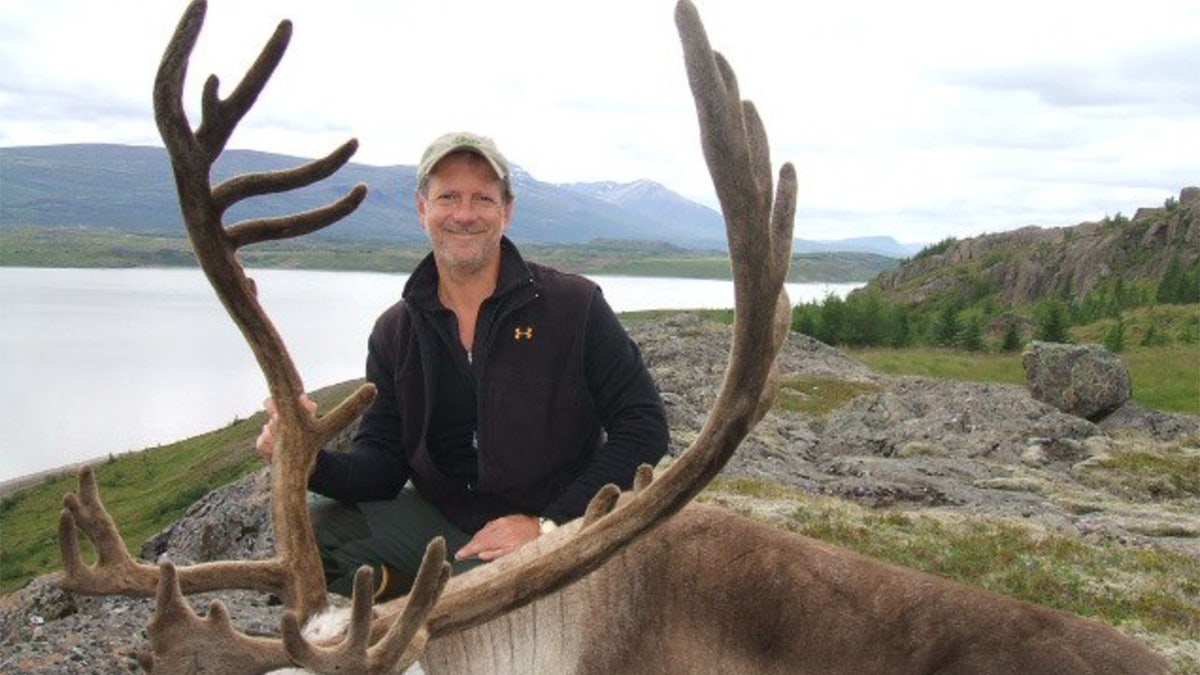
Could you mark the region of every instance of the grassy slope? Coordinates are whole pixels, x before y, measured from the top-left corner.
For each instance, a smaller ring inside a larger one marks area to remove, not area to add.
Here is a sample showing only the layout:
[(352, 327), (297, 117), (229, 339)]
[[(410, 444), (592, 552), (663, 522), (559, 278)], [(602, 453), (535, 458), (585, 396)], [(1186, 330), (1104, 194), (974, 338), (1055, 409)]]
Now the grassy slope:
[[(135, 555), (144, 541), (176, 520), (190, 504), (210, 490), (233, 481), (263, 465), (252, 445), (264, 420), (260, 414), (245, 420), (236, 421), (224, 428), (161, 447), (111, 457), (95, 464), (98, 485), (103, 501), (124, 535), (128, 547)], [(69, 471), (55, 475), (51, 474), (0, 500), (0, 593), (6, 593), (19, 587), (35, 575), (58, 569), (61, 563), (56, 541), (57, 524), (64, 494), (77, 489), (74, 473)], [(314, 396), (325, 409), (348, 395), (356, 383), (343, 383), (320, 391)]]

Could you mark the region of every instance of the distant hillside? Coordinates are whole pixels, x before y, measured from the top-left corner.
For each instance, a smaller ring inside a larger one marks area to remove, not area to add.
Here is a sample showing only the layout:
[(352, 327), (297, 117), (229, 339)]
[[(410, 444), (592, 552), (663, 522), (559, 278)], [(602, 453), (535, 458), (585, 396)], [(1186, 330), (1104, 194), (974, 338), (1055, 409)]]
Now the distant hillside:
[[(720, 241), (713, 241), (708, 248), (725, 249), (723, 218), (718, 212), (689, 200), (652, 181), (642, 180), (631, 183), (601, 182), (575, 183), (564, 185), (567, 189), (617, 205), (650, 220), (673, 222), (693, 222), (704, 223), (703, 231), (722, 232)], [(877, 236), (829, 240), (796, 239), (793, 247), (796, 254), (843, 254), (854, 253), (871, 255), (858, 259), (871, 260), (874, 255), (892, 259), (908, 258), (923, 249), (923, 244), (903, 244), (888, 236)], [(895, 267), (895, 260), (880, 263), (883, 270)], [(698, 241), (697, 247), (704, 248)]]
[[(175, 234), (180, 230), (175, 188), (164, 148), (84, 144), (9, 148), (0, 149), (0, 227), (53, 226), (104, 228), (147, 234)], [(720, 215), (658, 186), (621, 202), (608, 201), (568, 187), (541, 182), (518, 168), (513, 171), (519, 206), (510, 232), (516, 241), (570, 244), (598, 239), (656, 240), (691, 249), (711, 248), (725, 240)], [(359, 182), (370, 186), (368, 197), (353, 215), (318, 236), (346, 241), (423, 241), (411, 195), (415, 189), (415, 166), (378, 167), (351, 163), (318, 185), (280, 195), (266, 195), (240, 204), (229, 212), (230, 221), (312, 208), (331, 201)], [(252, 171), (265, 171), (298, 166), (307, 159), (245, 150), (227, 150), (214, 168), (214, 180)]]
[[(0, 148), (0, 228), (61, 227), (110, 230), (133, 234), (174, 236), (181, 232), (177, 201), (169, 161), (163, 148), (97, 144)], [(684, 197), (653, 181), (576, 183), (561, 185), (542, 182), (515, 166), (514, 185), (519, 201), (510, 236), (522, 243), (576, 245), (598, 240), (655, 241), (694, 251), (722, 251), (726, 248), (723, 218), (717, 211)], [(371, 188), (365, 201), (347, 220), (315, 235), (319, 241), (424, 243), (411, 197), (415, 189), (415, 167), (404, 165), (381, 167), (350, 163), (325, 182), (286, 194), (261, 196), (232, 208), (228, 222), (318, 207), (341, 196), (355, 184), (364, 183)], [(795, 250), (801, 253), (867, 253), (896, 259), (913, 255), (919, 246), (899, 243), (887, 236), (833, 241), (797, 240)], [(241, 173), (296, 167), (308, 159), (246, 150), (227, 150), (214, 168), (215, 182)]]
[(832, 345), (859, 347), (907, 347), (919, 345), (975, 351), (992, 350), (1015, 353), (1030, 339), (1057, 342), (1070, 341), (1068, 327), (1098, 324), (1103, 344), (1115, 352), (1126, 348), (1135, 338), (1141, 347), (1182, 343), (1181, 352), (1194, 359), (1200, 338), (1200, 188), (1188, 187), (1159, 207), (1139, 208), (1132, 219), (1119, 214), (1070, 227), (1044, 229), (1035, 227), (961, 240), (950, 238), (924, 249), (892, 270), (884, 271), (845, 298), (798, 304), (793, 313), (793, 329)]
[(1107, 285), (1142, 286), (1152, 293), (1173, 263), (1185, 272), (1200, 267), (1200, 187), (1183, 188), (1178, 200), (1171, 199), (1162, 207), (1139, 208), (1132, 219), (1120, 215), (1069, 227), (1047, 228), (1031, 227), (961, 240), (948, 240), (930, 248), (895, 269), (878, 275), (867, 288), (881, 291), (886, 298), (908, 304), (934, 302), (949, 299), (968, 304), (993, 294), (1003, 306), (1023, 306), (1045, 298), (1078, 301)]

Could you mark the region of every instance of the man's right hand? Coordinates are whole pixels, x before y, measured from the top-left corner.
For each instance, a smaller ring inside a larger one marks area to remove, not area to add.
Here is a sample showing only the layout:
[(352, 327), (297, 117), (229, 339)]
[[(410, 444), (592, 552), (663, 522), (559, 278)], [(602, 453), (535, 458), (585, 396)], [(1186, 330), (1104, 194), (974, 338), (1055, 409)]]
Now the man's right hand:
[[(268, 420), (262, 427), (260, 433), (255, 442), (256, 448), (261, 456), (269, 463), (272, 459), (277, 440), (276, 436), (279, 415), (277, 406), (272, 398), (267, 398), (264, 402), (264, 407), (269, 416)], [(310, 414), (314, 414), (317, 408), (317, 403), (306, 394), (302, 394), (299, 399), (300, 403)]]

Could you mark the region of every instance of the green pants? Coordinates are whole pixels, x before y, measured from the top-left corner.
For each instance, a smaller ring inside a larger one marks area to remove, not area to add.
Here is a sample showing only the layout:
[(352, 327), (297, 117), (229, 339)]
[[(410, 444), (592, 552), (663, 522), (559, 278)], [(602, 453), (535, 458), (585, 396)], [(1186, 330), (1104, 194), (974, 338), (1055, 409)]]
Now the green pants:
[(354, 576), (359, 567), (369, 564), (375, 571), (376, 587), (384, 580), (383, 566), (387, 565), (385, 599), (407, 593), (413, 584), (428, 542), (440, 535), (446, 540), (448, 561), (456, 575), (482, 563), (476, 559), (453, 561), (453, 553), (470, 541), (470, 535), (460, 530), (410, 489), (403, 489), (396, 498), (387, 501), (347, 504), (316, 495), (310, 495), (309, 506), (329, 591), (346, 596), (351, 596)]

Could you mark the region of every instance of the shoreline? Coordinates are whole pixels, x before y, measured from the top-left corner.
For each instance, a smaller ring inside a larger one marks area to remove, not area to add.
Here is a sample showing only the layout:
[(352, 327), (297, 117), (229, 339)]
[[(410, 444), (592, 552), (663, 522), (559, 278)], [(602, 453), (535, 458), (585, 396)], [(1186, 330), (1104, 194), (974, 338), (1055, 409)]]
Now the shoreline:
[(102, 458), (95, 458), (44, 470), (0, 481), (0, 499), (4, 499), (20, 491), (37, 484), (47, 479), (55, 478), (67, 473), (75, 473), (83, 467), (107, 460), (107, 456)]

